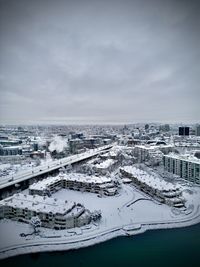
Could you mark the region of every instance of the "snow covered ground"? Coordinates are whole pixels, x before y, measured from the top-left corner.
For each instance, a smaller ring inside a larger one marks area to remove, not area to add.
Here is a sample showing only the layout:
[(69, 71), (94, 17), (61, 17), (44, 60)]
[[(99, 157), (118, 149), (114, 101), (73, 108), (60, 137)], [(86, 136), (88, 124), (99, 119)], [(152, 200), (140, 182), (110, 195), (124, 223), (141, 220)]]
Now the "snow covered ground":
[(183, 194), (187, 200), (186, 204), (187, 208), (184, 212), (156, 202), (145, 194), (139, 191), (131, 185), (123, 185), (118, 195), (110, 197), (98, 197), (95, 193), (80, 192), (71, 190), (63, 189), (54, 194), (55, 197), (82, 203), (87, 208), (92, 211), (97, 210), (102, 210), (102, 219), (97, 223), (92, 223), (83, 227), (79, 228), (64, 230), (54, 230), (42, 228), (39, 235), (31, 235), (24, 237), (20, 236), (21, 232), (27, 234), (33, 231), (30, 225), (9, 220), (0, 220), (0, 258), (4, 258), (21, 254), (44, 251), (67, 250), (91, 245), (122, 235), (132, 235), (144, 232), (149, 229), (154, 229), (180, 227), (194, 224), (200, 222), (200, 210), (199, 206), (200, 194), (200, 187), (192, 187), (182, 186)]

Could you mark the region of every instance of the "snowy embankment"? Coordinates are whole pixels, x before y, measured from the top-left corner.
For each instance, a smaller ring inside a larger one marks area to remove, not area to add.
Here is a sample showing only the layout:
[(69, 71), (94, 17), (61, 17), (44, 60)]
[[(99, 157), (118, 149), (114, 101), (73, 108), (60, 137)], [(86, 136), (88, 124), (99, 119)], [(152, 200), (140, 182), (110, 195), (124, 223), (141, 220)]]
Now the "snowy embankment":
[(198, 201), (200, 198), (200, 189), (196, 187), (191, 189), (189, 193), (186, 189), (184, 195), (187, 200), (187, 209), (183, 212), (178, 212), (172, 208), (165, 205), (161, 205), (152, 200), (146, 195), (135, 189), (129, 185), (123, 185), (119, 195), (111, 197), (99, 198), (95, 194), (89, 193), (83, 193), (64, 189), (54, 194), (57, 197), (74, 201), (78, 199), (80, 203), (83, 203), (85, 207), (91, 210), (101, 209), (102, 213), (102, 220), (97, 224), (93, 224), (78, 228), (58, 231), (49, 229), (41, 228), (40, 235), (35, 235), (24, 237), (20, 236), (20, 233), (29, 233), (32, 231), (29, 225), (8, 220), (4, 220), (0, 222), (0, 258), (4, 258), (22, 254), (49, 251), (57, 251), (73, 249), (89, 246), (105, 241), (118, 236), (133, 235), (145, 232), (146, 230), (172, 228), (189, 226), (200, 222), (200, 209)]

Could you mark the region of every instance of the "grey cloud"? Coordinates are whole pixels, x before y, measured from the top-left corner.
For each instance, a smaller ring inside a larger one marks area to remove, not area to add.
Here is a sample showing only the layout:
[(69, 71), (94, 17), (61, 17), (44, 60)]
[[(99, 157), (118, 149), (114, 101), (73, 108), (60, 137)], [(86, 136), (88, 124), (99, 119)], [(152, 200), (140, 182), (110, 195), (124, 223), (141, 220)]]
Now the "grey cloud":
[(23, 122), (27, 123), (58, 120), (68, 122), (113, 122), (156, 121), (199, 121), (199, 81), (200, 37), (199, 32), (198, 1), (172, 1), (168, 0), (130, 1), (23, 1), (0, 0), (0, 114), (2, 123), (16, 122)]

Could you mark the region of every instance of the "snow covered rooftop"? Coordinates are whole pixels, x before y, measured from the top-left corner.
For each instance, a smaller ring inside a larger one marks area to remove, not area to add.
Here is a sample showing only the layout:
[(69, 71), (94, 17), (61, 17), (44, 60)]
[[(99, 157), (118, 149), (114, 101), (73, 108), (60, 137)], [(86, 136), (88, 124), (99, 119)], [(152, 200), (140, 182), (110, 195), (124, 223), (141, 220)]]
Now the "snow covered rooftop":
[(26, 208), (33, 211), (38, 212), (48, 213), (57, 214), (55, 213), (64, 214), (69, 213), (73, 210), (75, 214), (76, 210), (76, 208), (75, 210), (76, 204), (73, 202), (69, 201), (65, 201), (59, 200), (55, 198), (44, 197), (36, 195), (26, 195), (19, 193), (16, 194), (1, 201), (0, 202), (0, 206), (7, 206), (15, 208), (25, 209)]
[(153, 150), (161, 148), (170, 148), (173, 146), (169, 144), (170, 145), (159, 144), (161, 145), (151, 144), (146, 144), (144, 145), (137, 145), (134, 147), (147, 150)]
[(200, 159), (197, 158), (192, 155), (188, 155), (188, 154), (183, 155), (171, 153), (167, 155), (164, 156), (166, 157), (175, 159), (182, 160), (193, 163), (200, 164)]
[(78, 173), (71, 173), (69, 174), (64, 174), (64, 175), (63, 179), (68, 180), (81, 182), (90, 183), (94, 183), (99, 184), (108, 183), (112, 181), (111, 178), (109, 178), (104, 176), (98, 177), (100, 176), (90, 176), (86, 174)]
[(119, 145), (121, 146), (117, 145), (114, 145), (109, 151), (103, 154), (102, 155), (102, 156), (107, 157), (116, 157), (121, 153), (128, 151), (132, 151), (132, 148), (125, 146)]
[(95, 164), (95, 167), (98, 168), (102, 169), (106, 169), (114, 164), (116, 161), (112, 159), (108, 159), (98, 164)]
[(111, 178), (110, 178), (103, 176), (100, 177), (96, 176), (88, 176), (87, 174), (77, 173), (71, 173), (69, 174), (61, 174), (55, 177), (49, 177), (45, 179), (35, 183), (29, 186), (29, 189), (32, 190), (43, 190), (47, 189), (50, 185), (54, 184), (57, 182), (61, 182), (64, 180), (69, 181), (73, 181), (91, 184), (91, 183), (98, 184), (110, 183), (112, 181)]
[(166, 180), (161, 180), (161, 179), (152, 175), (150, 175), (146, 172), (135, 167), (131, 166), (126, 166), (122, 168), (121, 169), (130, 174), (134, 177), (135, 177), (140, 181), (143, 183), (147, 184), (148, 186), (152, 187), (161, 191), (165, 191), (178, 190), (179, 188), (178, 186), (174, 185), (171, 183), (164, 181)]
[(40, 181), (37, 182), (29, 186), (29, 189), (40, 190), (44, 190), (49, 186), (53, 184), (62, 180), (60, 176), (55, 176), (57, 177), (49, 177)]

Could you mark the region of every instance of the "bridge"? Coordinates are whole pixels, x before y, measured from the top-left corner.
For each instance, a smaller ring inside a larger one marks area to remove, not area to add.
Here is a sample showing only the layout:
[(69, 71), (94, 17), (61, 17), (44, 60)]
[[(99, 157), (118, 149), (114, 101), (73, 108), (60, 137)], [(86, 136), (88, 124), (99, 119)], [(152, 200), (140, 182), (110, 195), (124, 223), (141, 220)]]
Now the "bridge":
[(107, 146), (98, 147), (100, 148), (91, 149), (83, 153), (78, 154), (63, 158), (58, 160), (54, 160), (25, 171), (21, 171), (15, 174), (3, 177), (0, 178), (0, 190), (5, 189), (8, 187), (13, 186), (27, 180), (38, 177), (51, 172), (59, 169), (60, 168), (88, 159), (99, 154), (104, 151), (105, 151), (109, 149), (114, 145), (105, 145)]

